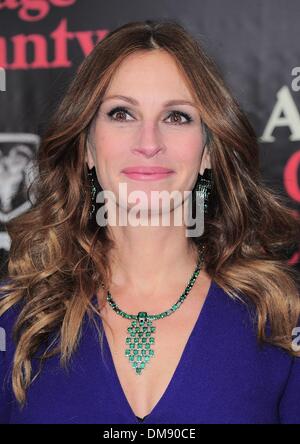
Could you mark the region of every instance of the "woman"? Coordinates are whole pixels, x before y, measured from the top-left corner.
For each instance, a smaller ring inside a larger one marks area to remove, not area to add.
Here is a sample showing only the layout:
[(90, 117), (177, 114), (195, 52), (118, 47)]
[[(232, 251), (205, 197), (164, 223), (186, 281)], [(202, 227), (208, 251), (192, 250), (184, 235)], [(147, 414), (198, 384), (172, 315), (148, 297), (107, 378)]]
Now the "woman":
[[(137, 423), (144, 419), (144, 423), (286, 423), (300, 421), (300, 373), (299, 352), (293, 340), (300, 314), (299, 296), (295, 272), (287, 263), (287, 253), (299, 240), (299, 224), (284, 201), (263, 184), (259, 170), (259, 151), (254, 131), (229, 91), (213, 63), (198, 43), (175, 21), (155, 21), (127, 23), (106, 36), (84, 60), (45, 134), (38, 155), (38, 179), (35, 185), (35, 202), (30, 210), (7, 225), (12, 240), (7, 281), (3, 282), (0, 312), (1, 326), (6, 330), (6, 350), (1, 353), (1, 382), (0, 419), (4, 423)], [(193, 214), (197, 211), (198, 197), (204, 198), (204, 230), (187, 235), (187, 223), (174, 224), (175, 217), (192, 195)], [(153, 192), (187, 192), (180, 200), (147, 206)], [(124, 216), (134, 212), (135, 198), (143, 224), (120, 223)], [(100, 191), (109, 191), (115, 198), (115, 208), (103, 206), (104, 201), (96, 197)], [(171, 215), (171, 223), (165, 225), (157, 223), (161, 215)], [(103, 218), (103, 208), (110, 217), (118, 210), (116, 224), (111, 217)], [(133, 198), (128, 200), (118, 185), (123, 185)], [(155, 222), (148, 225), (150, 212)]]

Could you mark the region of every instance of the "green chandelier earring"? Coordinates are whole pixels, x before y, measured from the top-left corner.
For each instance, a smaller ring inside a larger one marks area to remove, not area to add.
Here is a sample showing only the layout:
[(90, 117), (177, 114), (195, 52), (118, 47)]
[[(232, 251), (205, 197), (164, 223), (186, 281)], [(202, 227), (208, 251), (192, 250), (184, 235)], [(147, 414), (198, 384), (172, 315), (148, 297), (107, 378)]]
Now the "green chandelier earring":
[(94, 167), (88, 170), (88, 178), (90, 182), (91, 203), (91, 206), (89, 212), (89, 217), (90, 221), (92, 219), (95, 212), (96, 206), (96, 197), (97, 189), (96, 185), (97, 181), (95, 167)]
[(198, 174), (198, 180), (196, 186), (195, 192), (196, 194), (196, 201), (199, 201), (200, 197), (204, 202), (204, 214), (207, 214), (208, 212), (209, 203), (209, 199), (213, 185), (213, 181), (212, 170), (207, 168), (204, 171), (203, 175)]

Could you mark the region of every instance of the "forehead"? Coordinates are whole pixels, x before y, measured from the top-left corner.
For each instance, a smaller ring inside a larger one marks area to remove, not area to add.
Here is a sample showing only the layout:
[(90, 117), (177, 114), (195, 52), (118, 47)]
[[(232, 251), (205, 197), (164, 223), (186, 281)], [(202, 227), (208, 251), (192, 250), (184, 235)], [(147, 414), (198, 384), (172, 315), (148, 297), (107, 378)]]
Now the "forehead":
[(159, 98), (162, 102), (174, 99), (193, 100), (193, 94), (188, 85), (184, 74), (179, 67), (171, 54), (161, 50), (153, 50), (133, 53), (123, 60), (114, 73), (103, 98), (114, 95), (134, 96), (139, 101), (145, 101), (148, 96), (150, 101)]

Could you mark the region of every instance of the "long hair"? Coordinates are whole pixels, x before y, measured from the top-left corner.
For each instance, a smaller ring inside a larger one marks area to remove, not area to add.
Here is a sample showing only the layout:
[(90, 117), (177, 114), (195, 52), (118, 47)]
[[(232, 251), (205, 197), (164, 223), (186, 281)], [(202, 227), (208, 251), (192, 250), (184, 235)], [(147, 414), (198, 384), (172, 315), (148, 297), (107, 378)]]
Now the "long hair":
[[(13, 392), (22, 408), (26, 400), (26, 391), (32, 380), (32, 357), (44, 342), (49, 345), (40, 358), (42, 363), (51, 355), (59, 353), (61, 364), (66, 366), (79, 342), (84, 316), (99, 313), (92, 303), (92, 297), (102, 284), (107, 288), (112, 277), (107, 254), (115, 245), (105, 229), (88, 220), (91, 196), (86, 159), (87, 142), (90, 130), (103, 96), (116, 69), (127, 56), (138, 51), (164, 50), (172, 55), (193, 93), (208, 137), (207, 144), (210, 155), (213, 186), (211, 209), (205, 219), (205, 231), (199, 238), (191, 238), (193, 243), (205, 245), (205, 268), (210, 277), (234, 299), (245, 293), (257, 310), (257, 337), (261, 343), (269, 343), (285, 349), (292, 355), (298, 355), (292, 348), (291, 334), (300, 316), (299, 290), (295, 271), (288, 263), (288, 253), (300, 240), (300, 224), (284, 198), (267, 187), (260, 175), (258, 142), (254, 130), (225, 83), (217, 67), (199, 43), (178, 23), (172, 20), (130, 22), (109, 33), (82, 62), (52, 118), (42, 139), (37, 156), (37, 178), (34, 184), (35, 199), (30, 210), (7, 223), (7, 229), (12, 241), (8, 264), (9, 283), (1, 288), (4, 294), (0, 302), (0, 316), (14, 304), (20, 303), (20, 311), (13, 330), (16, 346), (13, 363), (12, 380)], [(268, 321), (270, 326), (270, 335), (265, 334)]]

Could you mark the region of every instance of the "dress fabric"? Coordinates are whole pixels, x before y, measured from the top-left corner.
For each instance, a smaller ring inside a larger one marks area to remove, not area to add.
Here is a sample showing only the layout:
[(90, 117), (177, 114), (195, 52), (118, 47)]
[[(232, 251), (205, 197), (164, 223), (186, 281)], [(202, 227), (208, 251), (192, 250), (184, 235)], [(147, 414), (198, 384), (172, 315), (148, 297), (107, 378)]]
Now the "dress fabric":
[[(97, 316), (96, 321), (103, 332), (103, 356), (101, 350), (97, 328), (87, 315), (84, 320), (80, 342), (72, 357), (68, 370), (60, 366), (59, 355), (52, 356), (45, 361), (41, 371), (27, 390), (27, 402), (22, 410), (16, 401), (11, 387), (11, 371), (15, 346), (12, 336), (12, 329), (20, 308), (17, 303), (0, 317), (0, 326), (6, 332), (6, 347), (0, 354), (0, 423), (22, 424), (89, 423), (106, 424), (162, 424), (279, 423), (300, 423), (300, 358), (292, 356), (281, 348), (267, 344), (259, 345), (257, 338), (257, 328), (254, 309), (250, 302), (245, 304), (230, 297), (216, 282), (212, 281), (202, 308), (173, 375), (165, 391), (150, 413), (142, 419), (136, 416), (127, 400), (116, 371), (101, 319)], [(33, 376), (38, 368), (38, 360), (34, 357), (32, 361)]]

